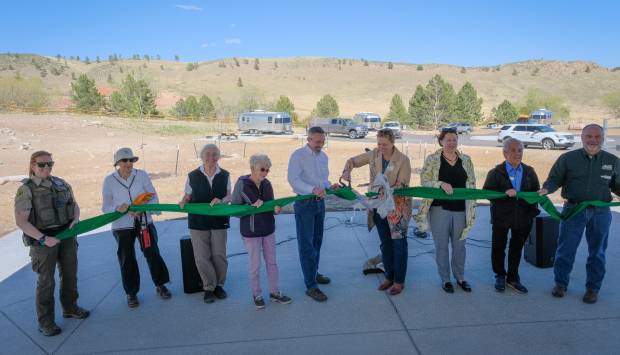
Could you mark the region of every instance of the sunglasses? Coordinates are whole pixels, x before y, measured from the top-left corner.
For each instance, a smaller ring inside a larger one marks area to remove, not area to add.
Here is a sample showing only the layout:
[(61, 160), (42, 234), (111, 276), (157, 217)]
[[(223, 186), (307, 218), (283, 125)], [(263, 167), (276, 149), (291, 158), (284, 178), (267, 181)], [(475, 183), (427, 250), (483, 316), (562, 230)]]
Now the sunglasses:
[(127, 163), (128, 162), (134, 163), (139, 159), (135, 158), (127, 159), (129, 158), (122, 158), (124, 159), (120, 159), (119, 162)]
[(260, 170), (261, 172), (265, 172), (269, 173), (270, 171), (270, 169), (268, 168), (261, 168)]
[(37, 167), (38, 167), (42, 169), (46, 167), (52, 168), (54, 166), (54, 162), (52, 161), (48, 162), (36, 162)]

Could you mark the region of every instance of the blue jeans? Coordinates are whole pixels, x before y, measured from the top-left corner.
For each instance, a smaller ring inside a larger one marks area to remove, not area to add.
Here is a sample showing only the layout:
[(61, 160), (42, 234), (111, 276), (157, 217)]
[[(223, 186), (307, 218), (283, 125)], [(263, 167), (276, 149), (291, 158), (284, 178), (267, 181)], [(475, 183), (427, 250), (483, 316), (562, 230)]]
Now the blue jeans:
[[(588, 246), (588, 255), (586, 266), (587, 275), (586, 282), (586, 288), (597, 291), (600, 289), (605, 273), (605, 252), (607, 248), (609, 230), (611, 222), (611, 213), (609, 207), (589, 207), (567, 220), (563, 220), (560, 225), (560, 231), (554, 264), (554, 270), (555, 282), (561, 286), (567, 287), (569, 283), (569, 278), (573, 265), (577, 249), (581, 241), (584, 229)], [(565, 203), (564, 209), (574, 207), (573, 204)]]
[(407, 271), (408, 253), (407, 235), (405, 233), (401, 239), (392, 239), (389, 224), (387, 219), (381, 218), (376, 211), (373, 214), (373, 220), (376, 226), (381, 241), (380, 248), (382, 256), (382, 261), (384, 266), (386, 279), (398, 283), (404, 283)]
[(294, 208), (298, 247), (301, 266), (304, 277), (304, 281), (307, 289), (316, 288), (317, 284), (316, 279), (318, 268), (324, 228), (325, 208), (324, 200), (309, 199), (294, 202)]

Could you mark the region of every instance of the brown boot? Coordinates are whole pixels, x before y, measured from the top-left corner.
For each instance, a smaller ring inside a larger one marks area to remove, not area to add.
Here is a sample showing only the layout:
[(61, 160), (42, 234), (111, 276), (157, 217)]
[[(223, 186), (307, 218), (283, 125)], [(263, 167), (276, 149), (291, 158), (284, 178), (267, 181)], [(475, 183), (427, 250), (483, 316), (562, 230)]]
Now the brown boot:
[(582, 299), (583, 302), (587, 304), (593, 304), (597, 302), (598, 295), (598, 291), (592, 289), (588, 289), (585, 293)]

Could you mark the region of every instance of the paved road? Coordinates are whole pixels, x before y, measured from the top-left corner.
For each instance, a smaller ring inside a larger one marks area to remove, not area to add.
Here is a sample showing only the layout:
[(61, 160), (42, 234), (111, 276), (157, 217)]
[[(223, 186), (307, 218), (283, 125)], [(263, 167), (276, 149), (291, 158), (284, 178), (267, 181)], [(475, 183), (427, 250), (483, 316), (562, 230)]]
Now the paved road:
[[(497, 131), (488, 129), (488, 133), (484, 134), (469, 135), (463, 134), (459, 136), (459, 144), (466, 146), (495, 147), (499, 147), (502, 145), (497, 142)], [(436, 137), (433, 135), (425, 135), (404, 133), (401, 139), (396, 142), (407, 141), (412, 144), (423, 143), (432, 144), (436, 142)], [(615, 150), (616, 145), (620, 143), (620, 136), (608, 136), (606, 147)], [(370, 135), (362, 139), (357, 139), (360, 141), (374, 143), (376, 138), (373, 132)], [(330, 139), (340, 141), (350, 141), (349, 137), (341, 136), (331, 136)], [(571, 149), (582, 148), (579, 135), (575, 135), (576, 144)], [(540, 147), (535, 147), (528, 147), (528, 149), (543, 149)]]

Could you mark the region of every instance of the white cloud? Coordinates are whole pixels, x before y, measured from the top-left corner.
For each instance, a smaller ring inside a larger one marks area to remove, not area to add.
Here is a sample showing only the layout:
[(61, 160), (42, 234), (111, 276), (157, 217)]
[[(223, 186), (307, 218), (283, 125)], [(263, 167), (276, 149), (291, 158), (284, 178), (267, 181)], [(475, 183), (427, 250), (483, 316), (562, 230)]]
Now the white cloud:
[(174, 7), (189, 11), (201, 11), (204, 9), (202, 8), (194, 5), (178, 4)]
[(228, 38), (224, 40), (224, 43), (228, 45), (236, 45), (241, 44), (241, 40), (238, 38)]
[(201, 46), (201, 48), (205, 48), (214, 47), (216, 46), (216, 43), (212, 43), (214, 42), (210, 43), (203, 43)]

